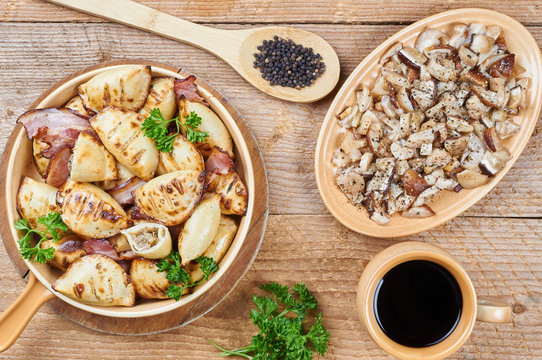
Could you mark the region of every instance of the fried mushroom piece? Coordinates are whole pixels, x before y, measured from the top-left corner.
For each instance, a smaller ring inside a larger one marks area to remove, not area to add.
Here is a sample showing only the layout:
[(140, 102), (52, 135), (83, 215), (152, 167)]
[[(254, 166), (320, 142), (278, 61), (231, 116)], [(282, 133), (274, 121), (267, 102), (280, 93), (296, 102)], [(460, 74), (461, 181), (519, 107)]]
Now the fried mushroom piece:
[(336, 178), (336, 182), (339, 187), (352, 203), (353, 205), (358, 206), (362, 206), (364, 200), (365, 180), (363, 176), (357, 173), (353, 167), (349, 167), (341, 172)]

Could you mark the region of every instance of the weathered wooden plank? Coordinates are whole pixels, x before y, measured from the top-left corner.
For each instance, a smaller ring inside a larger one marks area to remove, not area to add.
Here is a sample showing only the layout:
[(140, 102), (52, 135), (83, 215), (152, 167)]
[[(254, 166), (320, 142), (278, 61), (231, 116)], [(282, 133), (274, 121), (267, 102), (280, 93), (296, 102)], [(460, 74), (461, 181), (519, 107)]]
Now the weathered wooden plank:
[[(228, 66), (205, 52), (173, 41), (115, 24), (48, 24), (0, 23), (0, 32), (3, 36), (0, 45), (0, 148), (2, 148), (14, 124), (16, 117), (42, 92), (61, 77), (104, 60), (136, 58), (143, 58), (177, 65), (206, 79), (227, 97), (242, 113), (255, 133), (264, 153), (269, 177), (272, 213), (324, 214), (326, 210), (317, 191), (314, 178), (314, 149), (321, 122), (334, 94), (314, 104), (295, 104), (277, 100), (257, 91), (245, 82)], [(542, 153), (538, 150), (542, 145), (542, 125), (539, 125), (521, 158), (497, 187), (466, 214), (470, 216), (512, 216), (533, 217), (542, 214)], [(362, 59), (381, 42), (398, 30), (402, 26), (348, 25), (309, 25), (303, 27), (324, 37), (334, 46), (341, 60), (342, 72), (341, 83)], [(542, 27), (529, 27), (535, 37), (542, 45)], [(230, 28), (239, 26), (222, 26)]]
[[(537, 1), (525, 0), (504, 1), (496, 0), (485, 1), (481, 0), (466, 0), (446, 1), (402, 0), (391, 1), (371, 0), (364, 1), (352, 0), (340, 0), (336, 1), (318, 0), (308, 1), (302, 0), (284, 1), (262, 0), (227, 0), (217, 1), (197, 0), (189, 1), (137, 0), (138, 2), (173, 15), (197, 22), (222, 23), (258, 23), (264, 21), (268, 23), (385, 23), (395, 22), (400, 23), (412, 22), (436, 13), (454, 8), (469, 7), (477, 7), (486, 8), (502, 12), (517, 19), (525, 24), (541, 24), (542, 10)], [(0, 11), (0, 21), (53, 21), (57, 22), (72, 21), (102, 21), (96, 18), (58, 7), (40, 0), (7, 0)]]
[[(532, 219), (504, 219), (458, 218), (434, 230), (415, 236), (391, 240), (380, 240), (359, 235), (347, 230), (329, 216), (275, 216), (270, 217), (267, 234), (253, 267), (231, 295), (208, 315), (185, 327), (163, 334), (134, 337), (121, 337), (96, 333), (57, 316), (47, 305), (37, 314), (21, 337), (10, 350), (0, 355), (0, 359), (102, 359), (107, 360), (128, 358), (147, 359), (165, 358), (178, 359), (203, 359), (218, 358), (217, 352), (206, 340), (211, 337), (220, 344), (230, 348), (247, 344), (255, 330), (248, 317), (251, 295), (261, 283), (275, 281), (291, 285), (295, 282), (305, 281), (318, 298), (324, 317), (324, 322), (331, 334), (330, 348), (326, 359), (390, 359), (370, 338), (360, 325), (355, 308), (356, 285), (363, 268), (375, 254), (390, 245), (403, 240), (415, 240), (433, 243), (449, 251), (463, 264), (473, 280), (480, 297), (492, 296), (515, 306), (514, 322), (510, 324), (496, 324), (478, 323), (469, 341), (452, 359), (542, 359), (542, 344), (539, 337), (542, 332), (542, 272), (540, 239), (542, 235), (542, 222)], [(0, 248), (0, 312), (6, 308), (23, 288), (23, 281), (15, 275), (4, 251)]]

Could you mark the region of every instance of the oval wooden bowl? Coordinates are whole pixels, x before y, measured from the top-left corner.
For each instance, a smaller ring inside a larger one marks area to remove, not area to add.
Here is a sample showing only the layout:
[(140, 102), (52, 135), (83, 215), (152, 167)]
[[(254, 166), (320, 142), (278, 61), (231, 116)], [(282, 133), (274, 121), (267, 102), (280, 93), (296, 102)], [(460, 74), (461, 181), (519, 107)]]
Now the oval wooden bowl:
[[(527, 29), (514, 19), (500, 13), (483, 9), (458, 9), (437, 14), (417, 22), (396, 33), (379, 46), (362, 61), (348, 78), (337, 94), (329, 109), (323, 122), (316, 146), (315, 169), (318, 188), (321, 196), (328, 209), (339, 222), (354, 231), (371, 236), (384, 238), (404, 236), (421, 232), (435, 227), (455, 217), (473, 205), (485, 195), (497, 184), (513, 165), (526, 145), (535, 127), (541, 108), (542, 88), (542, 58), (537, 43)], [(503, 29), (509, 51), (516, 54), (516, 61), (527, 70), (521, 77), (530, 77), (530, 87), (527, 92), (527, 106), (513, 120), (521, 125), (521, 129), (515, 136), (504, 141), (512, 156), (504, 168), (486, 185), (473, 189), (465, 189), (458, 193), (446, 191), (430, 205), (437, 215), (423, 219), (405, 219), (398, 214), (393, 215), (389, 224), (384, 226), (378, 225), (369, 219), (365, 210), (359, 210), (350, 203), (334, 182), (333, 166), (331, 162), (333, 152), (340, 146), (341, 132), (336, 116), (347, 106), (355, 103), (355, 90), (366, 84), (371, 88), (374, 83), (379, 67), (378, 62), (389, 47), (399, 41), (412, 46), (420, 32), (429, 27), (444, 30), (455, 22), (468, 23), (475, 22), (500, 25)]]
[[(26, 266), (46, 288), (58, 297), (50, 302), (57, 312), (75, 321), (93, 329), (122, 334), (147, 334), (166, 330), (186, 324), (205, 314), (222, 301), (233, 289), (252, 263), (259, 249), (265, 228), (268, 211), (268, 188), (264, 162), (255, 138), (239, 112), (220, 94), (208, 84), (198, 78), (196, 82), (200, 93), (224, 122), (233, 137), (236, 168), (247, 185), (249, 196), (247, 215), (241, 218), (238, 231), (228, 252), (219, 264), (220, 269), (209, 281), (194, 289), (193, 293), (183, 297), (177, 302), (173, 300), (141, 300), (133, 307), (105, 307), (86, 305), (75, 301), (51, 289), (51, 283), (61, 274), (47, 265), (21, 260), (16, 241), (20, 236), (11, 224), (19, 217), (16, 208), (16, 194), (22, 177), (27, 176), (41, 180), (33, 164), (32, 151), (32, 143), (27, 138), (23, 127), (17, 124), (7, 143), (2, 162), (0, 194), (3, 200), (0, 207), (0, 216), (4, 219), (1, 225), (2, 238), (8, 253), (20, 273), (24, 274)], [(147, 64), (152, 66), (153, 76), (170, 76), (181, 78), (191, 75), (170, 66), (146, 61), (118, 61), (104, 63), (83, 70), (60, 81), (41, 96), (30, 108), (62, 107), (76, 92), (76, 87), (98, 73), (110, 68), (130, 64)]]

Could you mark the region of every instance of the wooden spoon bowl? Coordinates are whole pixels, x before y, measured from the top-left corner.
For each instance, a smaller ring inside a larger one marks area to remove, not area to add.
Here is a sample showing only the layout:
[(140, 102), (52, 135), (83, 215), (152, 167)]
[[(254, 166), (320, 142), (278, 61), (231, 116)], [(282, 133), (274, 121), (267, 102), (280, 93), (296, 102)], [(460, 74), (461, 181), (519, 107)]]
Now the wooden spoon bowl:
[[(435, 227), (462, 213), (486, 195), (503, 177), (513, 165), (526, 145), (536, 125), (542, 104), (542, 57), (538, 45), (527, 29), (515, 20), (503, 14), (489, 10), (468, 8), (448, 11), (421, 20), (405, 28), (392, 36), (373, 51), (361, 62), (339, 90), (326, 115), (317, 142), (315, 164), (316, 180), (321, 197), (329, 210), (342, 224), (355, 231), (367, 235), (386, 238), (404, 236), (421, 232)], [(530, 85), (526, 94), (526, 105), (513, 120), (521, 126), (521, 130), (514, 136), (503, 141), (504, 145), (510, 150), (512, 156), (504, 168), (493, 177), (487, 184), (474, 189), (464, 189), (459, 193), (445, 191), (430, 205), (437, 215), (422, 219), (410, 219), (402, 217), (398, 214), (393, 215), (389, 224), (381, 226), (369, 219), (365, 210), (360, 210), (350, 203), (335, 183), (334, 167), (331, 161), (333, 152), (339, 147), (342, 134), (341, 129), (337, 122), (337, 116), (344, 108), (355, 103), (355, 92), (365, 84), (372, 88), (379, 69), (379, 60), (392, 45), (398, 42), (412, 46), (420, 33), (426, 28), (447, 30), (452, 23), (472, 23), (474, 22), (490, 25), (498, 25), (502, 27), (509, 52), (516, 54), (516, 63), (526, 69), (521, 76), (530, 78)]]
[[(291, 101), (307, 103), (316, 101), (322, 98), (335, 88), (339, 78), (340, 72), (339, 60), (334, 50), (325, 40), (311, 32), (299, 29), (288, 27), (266, 27), (246, 30), (242, 30), (249, 35), (241, 42), (238, 52), (238, 63), (232, 62), (231, 63), (235, 70), (254, 86), (264, 92), (281, 99)], [(322, 75), (315, 80), (312, 85), (299, 89), (277, 86), (271, 86), (268, 81), (264, 80), (261, 76), (259, 69), (254, 68), (253, 63), (254, 59), (253, 55), (257, 50), (257, 46), (261, 45), (263, 41), (273, 39), (274, 35), (308, 47), (309, 46), (313, 48), (315, 54), (318, 53), (325, 59), (326, 68)]]

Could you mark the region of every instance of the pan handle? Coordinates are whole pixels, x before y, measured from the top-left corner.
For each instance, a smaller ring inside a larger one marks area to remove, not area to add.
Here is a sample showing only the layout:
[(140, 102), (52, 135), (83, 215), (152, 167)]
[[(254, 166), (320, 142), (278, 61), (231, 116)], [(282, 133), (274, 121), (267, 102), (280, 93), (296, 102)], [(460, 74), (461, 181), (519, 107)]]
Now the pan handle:
[(32, 272), (30, 272), (28, 282), (24, 290), (15, 302), (8, 307), (0, 316), (0, 353), (6, 350), (12, 345), (22, 332), (30, 320), (33, 316), (45, 302), (56, 296), (40, 282), (36, 278)]

